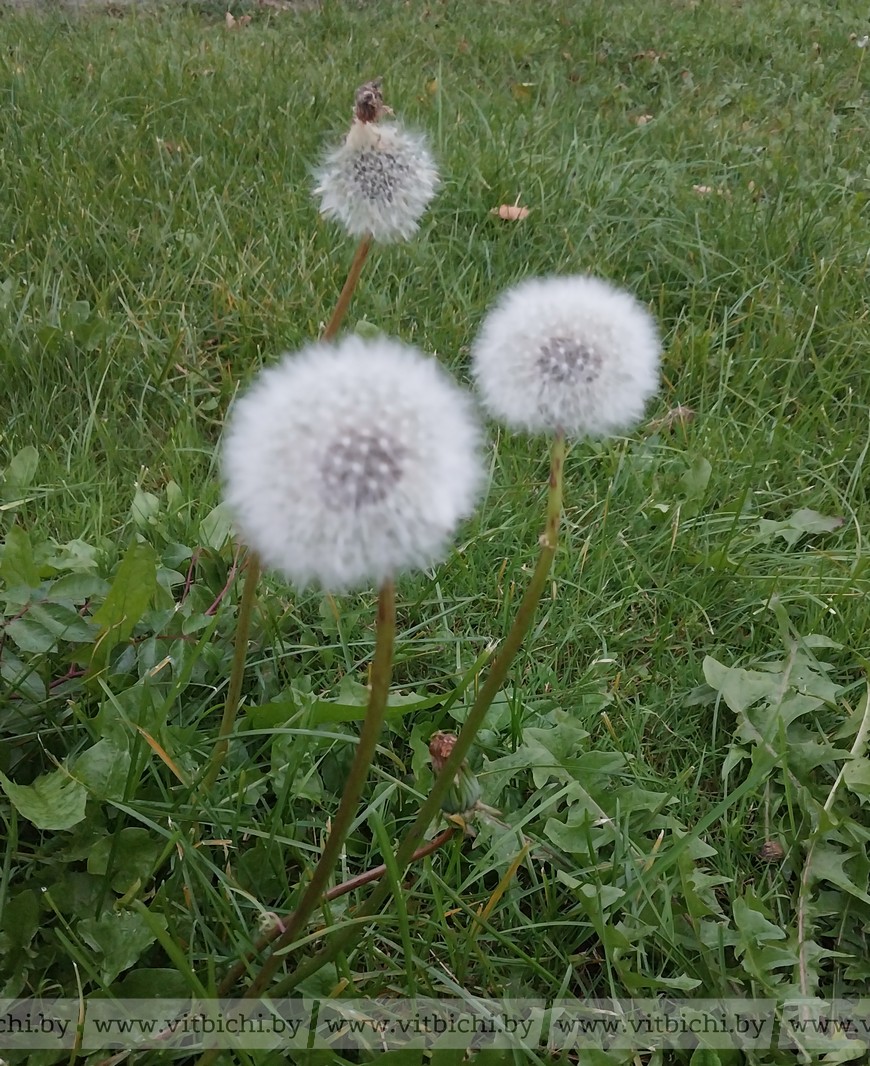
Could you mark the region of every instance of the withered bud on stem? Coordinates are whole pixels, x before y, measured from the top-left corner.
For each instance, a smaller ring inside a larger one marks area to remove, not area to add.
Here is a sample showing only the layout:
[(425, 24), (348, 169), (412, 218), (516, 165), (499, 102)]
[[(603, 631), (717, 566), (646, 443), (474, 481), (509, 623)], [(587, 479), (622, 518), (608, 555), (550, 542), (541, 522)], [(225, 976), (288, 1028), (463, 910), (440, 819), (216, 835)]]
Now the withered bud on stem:
[[(467, 815), (477, 808), (482, 792), (479, 783), (469, 767), (467, 761), (463, 760), (454, 777), (453, 783), (442, 804), (442, 809), (449, 814)], [(433, 771), (436, 776), (441, 772), (457, 741), (456, 735), (437, 731), (430, 739), (429, 750)]]
[(354, 113), (356, 119), (363, 123), (377, 122), (385, 114), (393, 114), (392, 110), (385, 104), (382, 91), (382, 78), (378, 77), (360, 86), (356, 91)]

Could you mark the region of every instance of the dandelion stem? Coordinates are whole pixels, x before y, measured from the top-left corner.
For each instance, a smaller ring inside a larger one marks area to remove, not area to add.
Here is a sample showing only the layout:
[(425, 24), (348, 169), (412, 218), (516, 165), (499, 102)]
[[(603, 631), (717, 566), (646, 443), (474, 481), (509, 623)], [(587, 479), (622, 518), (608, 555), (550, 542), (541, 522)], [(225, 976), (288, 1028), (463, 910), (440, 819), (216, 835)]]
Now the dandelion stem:
[[(227, 995), (236, 983), (244, 974), (248, 964), (252, 961), (256, 954), (268, 947), (292, 918), (292, 913), (283, 919), (282, 923), (261, 936), (254, 945), (252, 952), (240, 960), (227, 972), (218, 989), (218, 996)], [(388, 869), (387, 864), (381, 864), (354, 876), (343, 882), (327, 890), (324, 894), (324, 900), (331, 901), (357, 890), (374, 881), (378, 880), (386, 874)], [(430, 855), (447, 843), (461, 831), (456, 826), (450, 826), (416, 849), (413, 856), (415, 862)]]
[(322, 335), (322, 340), (330, 340), (337, 335), (348, 309), (354, 292), (373, 241), (370, 236), (365, 236), (361, 240), (356, 250), (349, 272), (330, 320)]
[(202, 793), (209, 792), (217, 779), (228, 750), (230, 736), (234, 727), (239, 704), (246, 660), (248, 636), (260, 573), (260, 563), (257, 554), (250, 551), (245, 569), (244, 585), (239, 607), (231, 672), (226, 701), (218, 733), (218, 739), (213, 750), (208, 769), (200, 787)]
[[(414, 822), (403, 838), (395, 854), (395, 862), (400, 874), (406, 869), (423, 834), (439, 811), (456, 773), (467, 754), (495, 697), (502, 687), (510, 667), (532, 622), (545, 587), (557, 546), (562, 507), (564, 462), (566, 451), (564, 435), (560, 430), (553, 439), (545, 529), (540, 539), (540, 555), (534, 572), (509, 631), (479, 691), (451, 753), (437, 777)], [(356, 914), (354, 923), (338, 931), (321, 951), (302, 963), (272, 990), (273, 995), (284, 995), (358, 940), (367, 926), (358, 919), (373, 917), (390, 893), (390, 881), (379, 884)]]
[(356, 750), (340, 802), (322, 853), (298, 906), (288, 920), (285, 930), (275, 941), (273, 951), (246, 993), (245, 998), (254, 998), (263, 991), (282, 961), (280, 950), (293, 942), (324, 895), (329, 877), (338, 860), (360, 800), (384, 720), (392, 672), (392, 662), (395, 637), (395, 595), (393, 582), (387, 580), (379, 591), (375, 652), (371, 670), (369, 701)]

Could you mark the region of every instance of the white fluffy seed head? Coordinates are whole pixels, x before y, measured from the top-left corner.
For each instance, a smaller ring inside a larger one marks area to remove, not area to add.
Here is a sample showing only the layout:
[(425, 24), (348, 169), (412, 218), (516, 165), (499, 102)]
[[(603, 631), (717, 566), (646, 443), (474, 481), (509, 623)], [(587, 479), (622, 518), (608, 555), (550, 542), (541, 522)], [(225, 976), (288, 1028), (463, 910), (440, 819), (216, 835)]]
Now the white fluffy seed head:
[(483, 483), (480, 427), (471, 397), (432, 358), (387, 337), (370, 341), (351, 335), (335, 345), (313, 344), (264, 371), (231, 410), (223, 445), (224, 490), (241, 536), (269, 567), (275, 568), (300, 588), (315, 583), (332, 592), (377, 585), (405, 570), (424, 568), (443, 558), (461, 520), (472, 513)]
[(533, 433), (563, 431), (569, 436), (604, 436), (629, 429), (641, 419), (646, 403), (658, 389), (661, 347), (657, 327), (650, 313), (630, 294), (601, 279), (585, 276), (530, 279), (505, 292), (485, 318), (473, 349), (473, 371), (482, 400), (491, 415), (514, 428)]
[(434, 195), (439, 181), (437, 168), (423, 136), (406, 130), (397, 124), (384, 124), (355, 120), (345, 142), (330, 152), (316, 174), (317, 184), (314, 191), (320, 202), (320, 214), (340, 223), (350, 235), (358, 237), (369, 235), (378, 242), (387, 243), (409, 239), (417, 230), (420, 218)]

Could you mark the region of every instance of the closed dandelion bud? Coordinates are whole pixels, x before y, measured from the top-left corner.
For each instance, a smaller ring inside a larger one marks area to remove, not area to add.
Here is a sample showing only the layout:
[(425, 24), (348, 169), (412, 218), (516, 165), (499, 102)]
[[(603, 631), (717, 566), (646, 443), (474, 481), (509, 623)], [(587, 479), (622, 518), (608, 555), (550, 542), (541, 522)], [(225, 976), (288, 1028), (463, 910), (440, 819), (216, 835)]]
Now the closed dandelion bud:
[(484, 480), (480, 428), (471, 398), (432, 357), (385, 337), (369, 340), (350, 335), (335, 346), (317, 342), (262, 372), (247, 393), (232, 407), (224, 439), (222, 461), (226, 498), (241, 536), (263, 561), (301, 588), (314, 583), (330, 591), (377, 586), (405, 571), (426, 568), (443, 559), (460, 522), (472, 513)]
[(436, 192), (439, 182), (438, 170), (423, 135), (409, 131), (398, 123), (382, 123), (377, 120), (389, 111), (380, 92), (380, 82), (376, 80), (361, 87), (357, 92), (353, 124), (343, 144), (329, 152), (316, 173), (315, 196), (320, 200), (320, 212), (324, 217), (339, 222), (350, 235), (362, 238), (368, 236), (383, 244), (409, 239), (417, 230), (421, 216)]
[[(442, 803), (442, 810), (448, 814), (467, 814), (476, 808), (481, 798), (482, 790), (476, 777), (468, 766), (467, 760), (463, 760), (454, 777), (453, 782)], [(436, 732), (430, 740), (429, 749), (433, 772), (436, 776), (441, 772), (457, 741), (455, 734)]]
[(646, 403), (658, 390), (661, 347), (657, 327), (651, 315), (632, 295), (597, 277), (575, 276), (527, 280), (507, 291), (485, 318), (473, 348), (473, 371), (483, 403), (493, 417), (513, 428), (534, 433), (564, 432), (568, 436), (606, 436), (633, 427), (642, 417)]

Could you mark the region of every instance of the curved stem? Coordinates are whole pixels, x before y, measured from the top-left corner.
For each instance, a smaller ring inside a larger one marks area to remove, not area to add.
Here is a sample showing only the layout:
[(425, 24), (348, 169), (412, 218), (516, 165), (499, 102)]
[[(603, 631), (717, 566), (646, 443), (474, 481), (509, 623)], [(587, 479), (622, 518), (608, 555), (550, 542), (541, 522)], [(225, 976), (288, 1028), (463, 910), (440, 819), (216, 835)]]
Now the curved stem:
[[(258, 953), (268, 947), (292, 918), (292, 913), (280, 926), (276, 926), (274, 930), (264, 934), (257, 940), (252, 951), (237, 963), (227, 972), (218, 989), (218, 996), (224, 996), (228, 994), (239, 979), (244, 975), (246, 967)], [(387, 870), (387, 864), (381, 864), (360, 873), (329, 889), (324, 894), (324, 900), (331, 901), (341, 897), (383, 877)], [(417, 848), (411, 860), (416, 861), (435, 852), (461, 831), (454, 826), (449, 826), (424, 844)]]
[(246, 993), (245, 998), (253, 998), (263, 991), (282, 962), (280, 950), (293, 942), (323, 897), (331, 873), (338, 860), (359, 803), (384, 720), (391, 677), (395, 629), (395, 595), (393, 583), (387, 580), (379, 591), (376, 642), (371, 672), (369, 701), (356, 750), (340, 802), (321, 856), (299, 903), (280, 936), (276, 939), (272, 953)]
[[(509, 669), (532, 622), (546, 583), (557, 546), (562, 507), (564, 461), (566, 450), (564, 436), (560, 431), (554, 438), (552, 446), (546, 524), (540, 540), (541, 551), (534, 573), (521, 602), (510, 630), (474, 702), (450, 755), (435, 781), (414, 822), (403, 838), (395, 854), (395, 862), (400, 872), (405, 870), (422, 835), (440, 810), (441, 804), (495, 697), (503, 685)], [(351, 927), (337, 931), (325, 948), (301, 964), (272, 990), (274, 995), (284, 995), (358, 940), (365, 930), (365, 923), (355, 923)], [(390, 882), (384, 881), (376, 888), (356, 914), (357, 919), (374, 916), (390, 892)]]
[(330, 320), (322, 335), (322, 340), (329, 340), (335, 337), (339, 330), (349, 307), (350, 303), (372, 243), (372, 237), (366, 236), (361, 239), (356, 251), (349, 272)]
[(260, 563), (257, 555), (251, 551), (248, 557), (245, 573), (244, 585), (239, 607), (231, 672), (226, 701), (218, 733), (218, 740), (213, 750), (209, 765), (200, 787), (201, 794), (210, 791), (216, 781), (228, 750), (230, 736), (233, 730), (240, 700), (247, 650), (247, 645), (260, 571)]

